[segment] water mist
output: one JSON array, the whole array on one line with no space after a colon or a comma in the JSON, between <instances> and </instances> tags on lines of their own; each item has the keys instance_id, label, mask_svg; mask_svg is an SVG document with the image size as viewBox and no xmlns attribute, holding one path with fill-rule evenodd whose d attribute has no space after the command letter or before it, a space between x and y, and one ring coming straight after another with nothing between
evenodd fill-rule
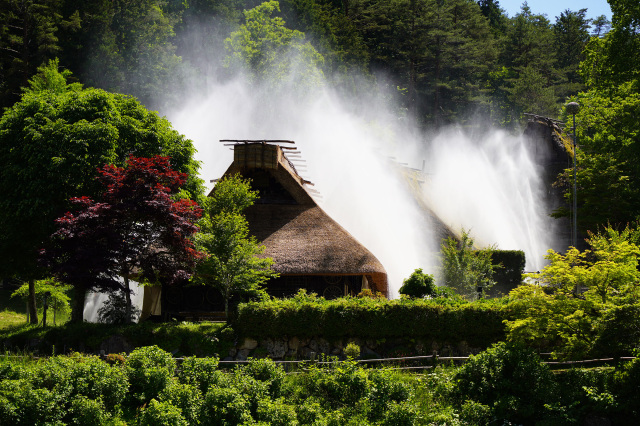
<instances>
[{"instance_id":1,"label":"water mist","mask_svg":"<svg viewBox=\"0 0 640 426\"><path fill-rule=\"evenodd\" d=\"M415 197L422 197L443 222L456 232L467 228L480 245L495 245L501 249L520 249L526 252L528 270L539 269L547 248L551 247L550 230L553 225L539 196L544 192L536 165L531 161L525 140L495 130L475 139L454 130L444 131L434 137L425 134L408 119L398 119L399 107L388 100L395 96L382 90L354 90L363 97L338 95L327 81L323 86L311 88L303 95L293 90L295 84L262 85L242 78L220 80L207 75L206 82L171 111L163 111L177 130L193 140L198 151L196 157L202 163L201 176L206 182L220 177L233 160L233 152L218 141L222 139L286 139L296 141L307 167L299 169L301 175L314 183L321 196L317 203L377 257L388 271L390 294L393 298L404 280L418 267L433 275L438 272L440 243ZM420 170L424 160L423 191L420 195L411 191L399 170L398 162ZM298 82L296 76L291 76L291 82Z\"/></svg>"}]
</instances>

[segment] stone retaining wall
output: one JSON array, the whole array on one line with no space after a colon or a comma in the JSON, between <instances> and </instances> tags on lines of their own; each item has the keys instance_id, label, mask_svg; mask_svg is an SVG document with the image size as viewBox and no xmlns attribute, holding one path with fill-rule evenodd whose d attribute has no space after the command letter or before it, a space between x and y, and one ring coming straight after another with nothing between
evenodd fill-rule
<instances>
[{"instance_id":1,"label":"stone retaining wall","mask_svg":"<svg viewBox=\"0 0 640 426\"><path fill-rule=\"evenodd\" d=\"M351 341L359 346L362 358L382 358L408 356L431 355L435 352L441 356L466 356L480 352L486 348L473 348L463 341L452 344L448 343L441 343L416 339L389 339L375 340L354 338L331 341L320 337L302 339L295 337L290 338L264 339L259 341L252 338L246 338L228 352L228 356L223 359L243 361L250 357L255 358L269 357L275 360L292 360L311 359L321 355L344 357L344 349Z\"/></svg>"}]
</instances>

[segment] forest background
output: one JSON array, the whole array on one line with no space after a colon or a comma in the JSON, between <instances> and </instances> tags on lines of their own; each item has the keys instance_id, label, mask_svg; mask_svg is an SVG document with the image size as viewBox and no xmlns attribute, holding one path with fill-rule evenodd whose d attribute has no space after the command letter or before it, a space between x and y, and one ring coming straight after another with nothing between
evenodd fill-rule
<instances>
[{"instance_id":1,"label":"forest background","mask_svg":"<svg viewBox=\"0 0 640 426\"><path fill-rule=\"evenodd\" d=\"M639 6L630 0L610 0L612 22L603 15L589 18L587 9L566 10L554 18L535 12L524 1L519 12L510 18L495 0L390 0L288 0L265 2L254 0L132 1L2 0L0 42L0 106L13 106L39 66L57 57L62 68L72 72L72 78L87 86L135 96L147 107L166 115L167 110L183 103L188 94L204 93L209 87L245 74L255 86L285 91L309 92L309 86L329 85L343 98L366 99L366 94L383 88L397 118L415 120L423 129L435 129L450 125L467 126L482 124L517 131L524 121L524 112L568 120L562 106L569 100L576 100L584 106L577 117L579 148L578 193L581 231L594 230L602 224L634 221L640 206L640 175L635 122L640 104L638 100ZM293 86L282 83L293 74L297 80ZM569 189L572 176L560 181Z\"/></svg>"},{"instance_id":2,"label":"forest background","mask_svg":"<svg viewBox=\"0 0 640 426\"><path fill-rule=\"evenodd\" d=\"M564 11L558 17L548 17L533 10L524 2L519 14L509 18L496 0L452 0L444 2L433 0L282 0L274 14L283 19L282 24L309 42L318 55L315 63L331 85L339 87L344 94L370 89L355 79L361 77L370 84L387 84L393 86L401 112L417 117L426 126L465 122L477 116L489 116L493 125L516 128L524 111L557 118L565 98L586 89L585 80L579 73L579 63L585 59L584 49L592 36L604 37L610 27L605 15L590 20L586 9ZM241 13L262 3L255 0L232 0L79 2L70 0L22 1L4 0L0 19L7 24L0 34L0 69L1 105L7 107L19 99L20 89L44 62L55 57L84 85L135 96L148 107L160 111L177 102L192 85L202 85L203 76L215 75L219 80L236 75L232 66L216 55L225 50L225 40L248 19ZM281 39L257 45L263 55L288 41Z\"/></svg>"}]
</instances>

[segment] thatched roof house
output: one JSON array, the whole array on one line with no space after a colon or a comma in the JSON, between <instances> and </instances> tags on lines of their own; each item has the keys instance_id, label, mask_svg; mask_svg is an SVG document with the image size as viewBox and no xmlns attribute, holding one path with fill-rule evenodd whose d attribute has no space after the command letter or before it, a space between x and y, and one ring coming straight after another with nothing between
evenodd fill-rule
<instances>
[{"instance_id":1,"label":"thatched roof house","mask_svg":"<svg viewBox=\"0 0 640 426\"><path fill-rule=\"evenodd\" d=\"M293 294L300 288L305 288L327 298L348 294L356 294L365 288L388 295L388 288L386 271L376 257L317 205L312 195L316 192L310 187L311 183L299 175L294 164L298 151L286 141L231 141L234 151L234 159L224 176L239 174L252 180L252 186L259 191L260 196L256 203L245 211L251 232L266 248L264 255L275 260L274 268L281 277L267 282L267 291L273 295L282 296Z\"/></svg>"}]
</instances>

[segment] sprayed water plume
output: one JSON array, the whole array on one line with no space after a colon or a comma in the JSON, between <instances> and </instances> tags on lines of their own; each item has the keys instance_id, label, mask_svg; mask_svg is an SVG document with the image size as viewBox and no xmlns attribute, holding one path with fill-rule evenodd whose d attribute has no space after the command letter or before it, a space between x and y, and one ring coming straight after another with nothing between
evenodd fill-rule
<instances>
[{"instance_id":1,"label":"sprayed water plume","mask_svg":"<svg viewBox=\"0 0 640 426\"><path fill-rule=\"evenodd\" d=\"M389 158L393 157L411 167L421 169L424 159L426 176L422 194L433 211L453 230L468 229L480 244L495 244L501 249L520 249L526 252L528 270L538 269L547 248L551 247L550 230L552 226L540 197L544 189L535 164L531 162L524 140L496 130L476 139L450 129L434 137L428 136L408 120L398 118L399 107L388 100L395 96L370 84L367 89L352 90L363 95L344 96L344 88L335 91L327 80L320 86L304 88L304 96L292 89L297 86L281 80L278 84L261 84L243 78L245 72L232 79L207 76L195 92L170 111L164 111L176 129L192 139L198 151L196 158L202 162L201 177L207 182L220 177L233 160L232 152L217 141L224 139L284 139L295 140L308 167L299 169L301 175L315 183L322 196L317 203L376 256L387 269L391 296L395 296L404 279L416 268L436 274L438 266L439 241L401 173Z\"/></svg>"}]
</instances>

